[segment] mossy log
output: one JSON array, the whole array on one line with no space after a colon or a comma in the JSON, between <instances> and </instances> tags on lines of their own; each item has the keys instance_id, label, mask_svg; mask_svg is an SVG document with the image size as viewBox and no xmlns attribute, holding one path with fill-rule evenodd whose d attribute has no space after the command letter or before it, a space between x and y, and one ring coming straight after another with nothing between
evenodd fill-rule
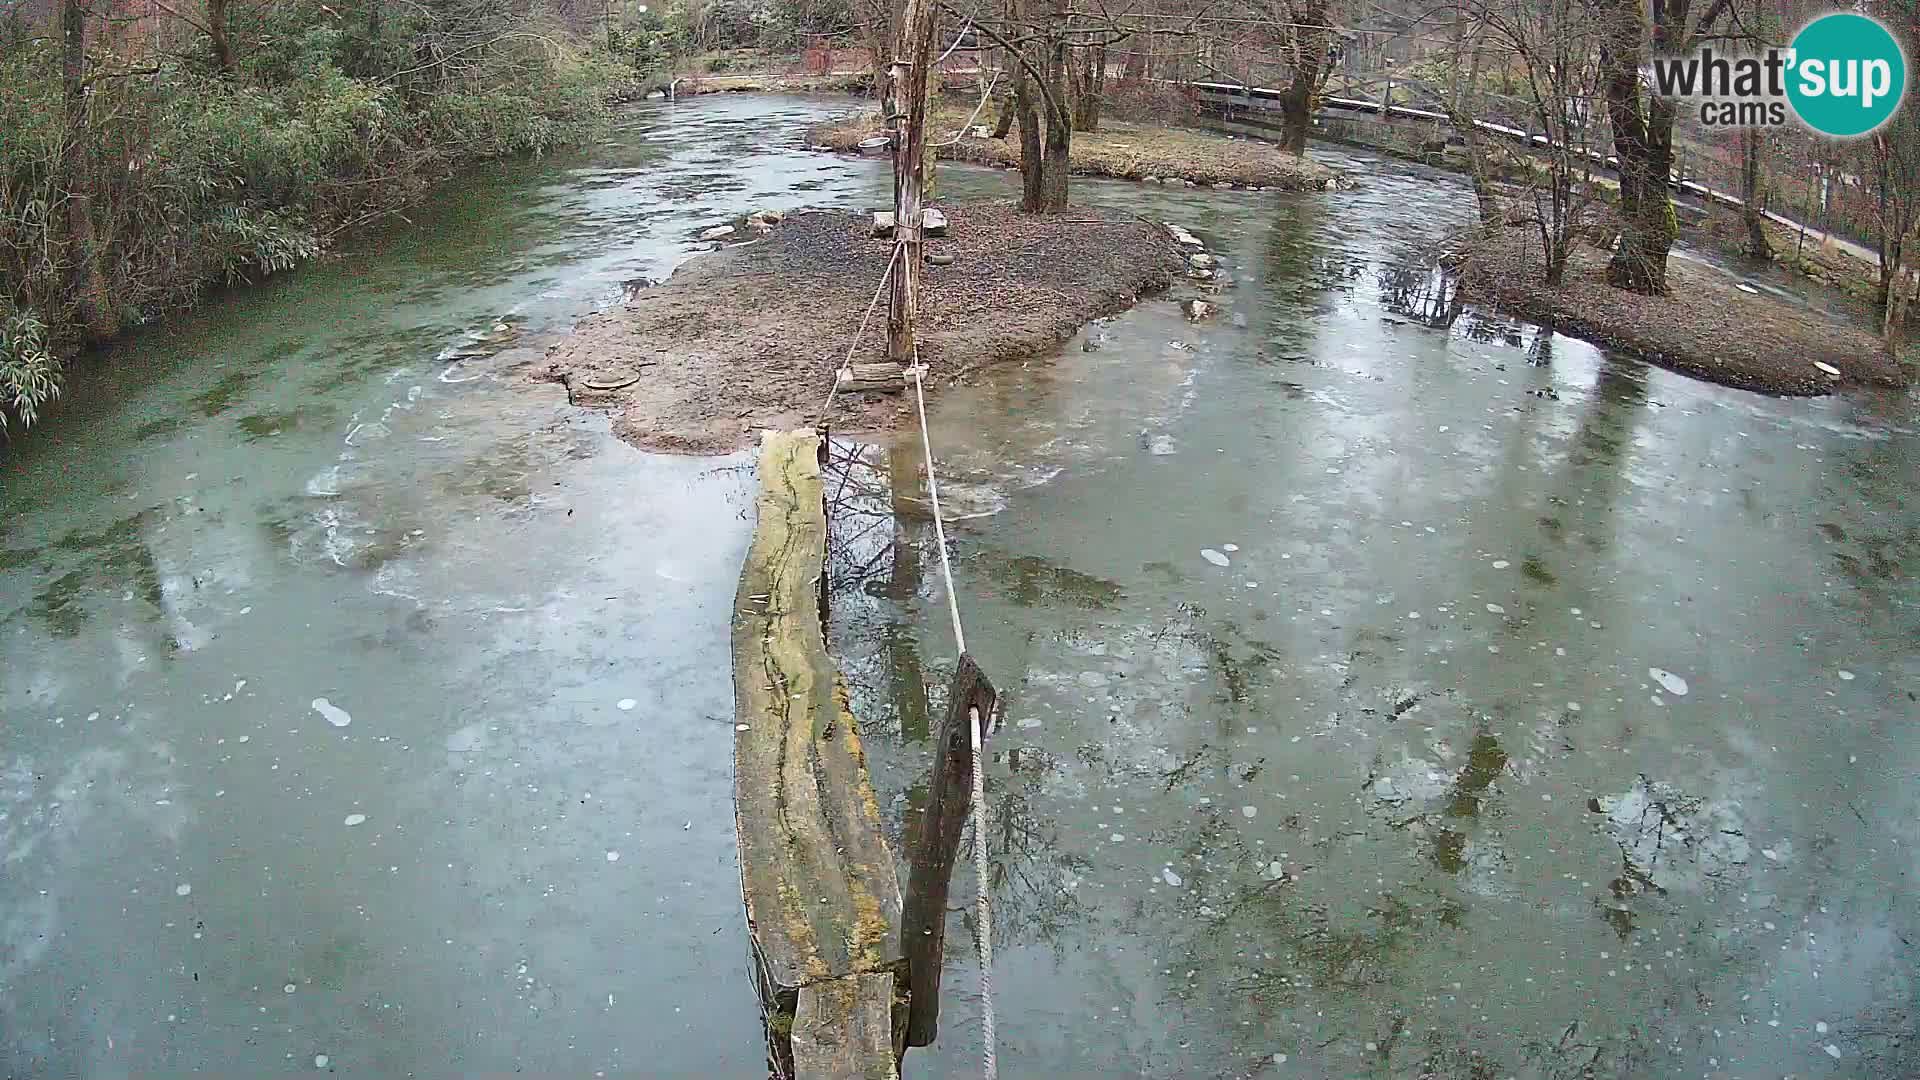
<instances>
[{"instance_id":1,"label":"mossy log","mask_svg":"<svg viewBox=\"0 0 1920 1080\"><path fill-rule=\"evenodd\" d=\"M759 990L766 1017L792 1018L768 1027L775 1069L805 1078L894 1076L905 1023L894 1024L896 978L902 968L900 891L844 688L826 651L823 630L826 519L820 467L821 437L813 431L768 432L762 440L756 528L735 601L733 651L737 722L734 748L735 804L742 881ZM889 1018L878 1039L884 1061L873 1057L875 1015ZM836 1016L848 1027L836 1036L825 1031Z\"/></svg>"}]
</instances>

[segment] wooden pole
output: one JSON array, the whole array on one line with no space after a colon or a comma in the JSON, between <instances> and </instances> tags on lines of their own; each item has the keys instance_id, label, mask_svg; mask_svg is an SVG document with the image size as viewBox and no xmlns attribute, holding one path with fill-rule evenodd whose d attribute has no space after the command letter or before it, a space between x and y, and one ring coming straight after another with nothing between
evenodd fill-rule
<instances>
[{"instance_id":1,"label":"wooden pole","mask_svg":"<svg viewBox=\"0 0 1920 1080\"><path fill-rule=\"evenodd\" d=\"M906 956L909 1000L906 1046L930 1046L936 1037L949 889L959 846L971 808L972 752L969 725L978 716L983 738L997 698L994 687L968 654L961 655L950 686L946 713L940 729L919 842L912 856L909 885L902 912L902 945Z\"/></svg>"},{"instance_id":2,"label":"wooden pole","mask_svg":"<svg viewBox=\"0 0 1920 1080\"><path fill-rule=\"evenodd\" d=\"M888 358L903 367L913 364L918 293L922 260L921 219L924 184L925 131L932 42L936 9L934 0L905 0L893 62L890 67L890 106L894 161L894 235L896 243L906 245L891 280L888 332Z\"/></svg>"}]
</instances>

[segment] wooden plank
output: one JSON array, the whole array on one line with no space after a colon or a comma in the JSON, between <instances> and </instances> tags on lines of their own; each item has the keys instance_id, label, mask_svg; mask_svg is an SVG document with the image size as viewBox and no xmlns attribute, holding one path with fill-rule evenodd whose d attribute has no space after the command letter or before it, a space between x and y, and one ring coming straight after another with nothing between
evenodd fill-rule
<instances>
[{"instance_id":1,"label":"wooden plank","mask_svg":"<svg viewBox=\"0 0 1920 1080\"><path fill-rule=\"evenodd\" d=\"M900 892L846 693L826 652L822 627L826 520L819 458L824 444L815 431L768 432L762 440L756 528L736 597L732 639L737 722L734 747L735 809L743 890L759 988L776 1059L796 1017L801 989L827 980L898 970L903 960L899 936Z\"/></svg>"},{"instance_id":2,"label":"wooden plank","mask_svg":"<svg viewBox=\"0 0 1920 1080\"><path fill-rule=\"evenodd\" d=\"M856 364L850 366L850 377L839 384L842 392L861 391L895 391L903 389L905 384L904 370L900 365L888 362Z\"/></svg>"},{"instance_id":3,"label":"wooden plank","mask_svg":"<svg viewBox=\"0 0 1920 1080\"><path fill-rule=\"evenodd\" d=\"M895 979L891 973L869 973L830 980L801 988L791 1033L795 1080L897 1080L899 1074L892 1039L891 1006Z\"/></svg>"},{"instance_id":4,"label":"wooden plank","mask_svg":"<svg viewBox=\"0 0 1920 1080\"><path fill-rule=\"evenodd\" d=\"M956 857L971 808L973 754L969 727L972 715L980 718L983 744L996 701L996 690L968 654L962 654L950 685L946 713L940 731L918 846L913 855L903 920L909 991L906 1046L931 1046L937 1035L949 890Z\"/></svg>"}]
</instances>

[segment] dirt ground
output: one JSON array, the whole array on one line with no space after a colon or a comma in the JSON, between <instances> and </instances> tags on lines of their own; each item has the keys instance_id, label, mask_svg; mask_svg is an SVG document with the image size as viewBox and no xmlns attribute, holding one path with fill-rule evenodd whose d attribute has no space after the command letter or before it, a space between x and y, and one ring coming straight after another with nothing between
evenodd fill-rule
<instances>
[{"instance_id":1,"label":"dirt ground","mask_svg":"<svg viewBox=\"0 0 1920 1080\"><path fill-rule=\"evenodd\" d=\"M1912 379L1874 334L1760 294L1745 293L1718 271L1677 258L1668 261L1669 295L1656 297L1634 294L1605 284L1606 254L1589 246L1575 248L1561 289L1546 288L1538 238L1530 227L1511 227L1467 253L1461 286L1466 299L1489 302L1684 374L1741 389L1788 395L1823 395L1850 381L1902 387ZM1839 369L1842 378L1835 380L1813 366L1817 360Z\"/></svg>"},{"instance_id":2,"label":"dirt ground","mask_svg":"<svg viewBox=\"0 0 1920 1080\"><path fill-rule=\"evenodd\" d=\"M846 211L812 210L791 214L765 238L693 257L660 286L639 293L629 303L586 319L535 364L534 378L565 384L572 402L614 411L616 434L645 449L695 453L726 452L748 444L757 430L829 421L836 430L885 431L910 417L911 395L875 392L842 393L829 415L825 402L889 260L891 241L870 236L870 218ZM920 344L930 391L984 364L1032 356L1055 345L1092 319L1126 310L1144 295L1166 289L1185 264L1165 227L1115 210L1078 209L1045 218L1020 215L1011 206L981 205L948 206L949 236L926 241L928 256L954 256L951 265L924 265ZM860 339L854 363L885 359L885 299ZM634 377L637 381L610 390L589 387Z\"/></svg>"},{"instance_id":3,"label":"dirt ground","mask_svg":"<svg viewBox=\"0 0 1920 1080\"><path fill-rule=\"evenodd\" d=\"M1283 153L1270 143L1232 138L1195 129L1103 119L1098 131L1075 133L1069 154L1072 174L1140 180L1148 178L1243 187L1300 190L1322 188L1339 177L1335 171L1313 160ZM807 135L809 144L844 152L855 151L859 142L880 132L879 112L871 110L814 126ZM1004 139L966 137L937 151L942 159L1016 168L1021 157L1017 131ZM937 140L946 140L962 129L977 101L944 97L936 99L929 125ZM975 125L993 126L998 101L982 112Z\"/></svg>"}]
</instances>

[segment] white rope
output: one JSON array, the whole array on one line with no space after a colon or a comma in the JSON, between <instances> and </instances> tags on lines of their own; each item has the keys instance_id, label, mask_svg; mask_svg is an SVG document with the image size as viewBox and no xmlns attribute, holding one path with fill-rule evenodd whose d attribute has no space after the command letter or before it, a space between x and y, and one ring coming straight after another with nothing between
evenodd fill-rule
<instances>
[{"instance_id":1,"label":"white rope","mask_svg":"<svg viewBox=\"0 0 1920 1080\"><path fill-rule=\"evenodd\" d=\"M952 575L946 535L944 529L927 425L922 385L925 368L921 363L916 343L914 351L914 366L911 370L914 382L931 505L957 652L965 654L966 648Z\"/></svg>"},{"instance_id":2,"label":"white rope","mask_svg":"<svg viewBox=\"0 0 1920 1080\"><path fill-rule=\"evenodd\" d=\"M940 148L952 145L958 142L973 125L980 115L986 105L991 99L991 93L999 78L1001 73L996 71L986 90L982 94L980 102L972 114L968 119L952 137L944 141L930 144L928 148Z\"/></svg>"},{"instance_id":3,"label":"white rope","mask_svg":"<svg viewBox=\"0 0 1920 1080\"><path fill-rule=\"evenodd\" d=\"M932 67L937 67L956 51L964 41L968 32L972 29L973 20L970 15L956 37L952 45L948 47L938 59L934 61Z\"/></svg>"},{"instance_id":4,"label":"white rope","mask_svg":"<svg viewBox=\"0 0 1920 1080\"><path fill-rule=\"evenodd\" d=\"M825 405L826 410L831 410L842 382L851 379L851 364L861 339L881 296L885 293L893 270L898 261L905 246L904 241L896 241L888 263L875 294L864 315L843 363L837 371Z\"/></svg>"},{"instance_id":5,"label":"white rope","mask_svg":"<svg viewBox=\"0 0 1920 1080\"><path fill-rule=\"evenodd\" d=\"M995 1017L992 982L992 927L990 915L987 838L985 827L985 799L982 760L981 728L983 720L976 708L969 708L969 715L972 745L973 855L976 883L977 944L983 1031L983 1077L987 1080L996 1080L997 1074Z\"/></svg>"},{"instance_id":6,"label":"white rope","mask_svg":"<svg viewBox=\"0 0 1920 1080\"><path fill-rule=\"evenodd\" d=\"M983 718L976 707L968 707L972 765L971 822L974 840L972 853L976 878L976 934L983 1032L982 1068L984 1080L997 1079L996 1030L992 983L992 928L990 907L982 735ZM957 652L964 655L966 648L941 510L926 415L923 387L924 368L915 345L912 374L931 506Z\"/></svg>"}]
</instances>

